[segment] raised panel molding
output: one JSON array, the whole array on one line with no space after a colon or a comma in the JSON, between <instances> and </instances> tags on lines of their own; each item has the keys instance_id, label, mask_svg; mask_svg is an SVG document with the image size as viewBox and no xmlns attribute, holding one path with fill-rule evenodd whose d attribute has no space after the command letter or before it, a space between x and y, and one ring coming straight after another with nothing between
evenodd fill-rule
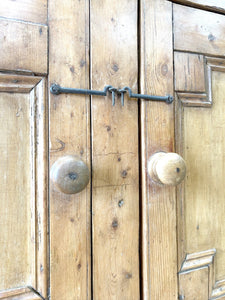
<instances>
[{"instance_id":1,"label":"raised panel molding","mask_svg":"<svg viewBox=\"0 0 225 300\"><path fill-rule=\"evenodd\" d=\"M29 203L27 207L29 210L30 219L24 220L24 222L28 222L26 226L29 228L27 238L29 259L31 274L26 275L28 279L27 287L17 288L16 284L15 287L6 287L12 285L13 275L11 275L10 283L7 283L7 278L4 278L4 290L0 291L0 299L23 300L33 300L47 298L47 203L47 186L48 182L47 177L47 163L48 155L47 150L48 146L47 125L47 112L46 81L45 77L27 76L18 74L4 73L0 73L0 89L1 101L4 99L13 99L13 108L12 110L15 115L9 122L24 117L29 118L29 122L25 119L19 122L28 122L29 130L29 142L27 146L31 145L29 171L24 170L24 176L30 174L30 177L25 179L30 185L31 195L27 200ZM9 239L6 250L11 249L8 255L19 255L16 242ZM23 111L16 102L22 99L28 100L28 108L27 112ZM7 272L9 264L13 264L13 257L10 256L10 263L7 264L0 261L2 270L5 266ZM6 232L13 229L7 229L8 223L6 222L2 229ZM7 192L7 187L2 183L2 188L1 192ZM17 151L23 153L24 149L19 150L21 145L19 143ZM2 131L3 137L9 133L3 129ZM9 210L6 216L13 218ZM2 148L8 146L3 141ZM28 94L26 99L22 94ZM7 95L12 95L11 98L7 98ZM15 198L14 205L18 204ZM10 204L6 209L11 209ZM17 135L24 134L21 131ZM10 272L13 274L13 267ZM18 215L20 210L18 206ZM19 263L22 260L18 258ZM20 275L14 273L17 277ZM9 130L6 125L5 129ZM12 193L11 189L8 193Z\"/></svg>"},{"instance_id":2,"label":"raised panel molding","mask_svg":"<svg viewBox=\"0 0 225 300\"><path fill-rule=\"evenodd\" d=\"M26 287L22 288L21 288L0 292L0 299L15 300L36 300L45 299L38 295L33 289Z\"/></svg>"},{"instance_id":3,"label":"raised panel molding","mask_svg":"<svg viewBox=\"0 0 225 300\"><path fill-rule=\"evenodd\" d=\"M184 111L184 107L202 107L207 109L212 108L213 104L212 85L212 71L225 72L225 59L184 52L180 52L174 51L175 80L175 89L177 98L176 105L176 143L177 152L182 155L186 150L183 148L191 146L185 143L184 132L184 122L183 117ZM179 263L181 266L179 273L179 300L188 299L194 299L203 300L208 299L212 300L217 299L225 299L225 279L216 281L215 276L215 269L216 249L210 249L205 251L197 252L189 254L185 254L186 249L185 214L185 208L184 183L177 188L178 202L178 211L180 216L178 229L178 233L180 244L178 250ZM196 123L193 122L192 126Z\"/></svg>"},{"instance_id":4,"label":"raised panel molding","mask_svg":"<svg viewBox=\"0 0 225 300\"><path fill-rule=\"evenodd\" d=\"M178 98L184 106L193 107L211 107L212 103L212 71L216 71L225 72L225 59L213 57L204 56L199 54L194 54L182 52L174 52L175 78L175 90Z\"/></svg>"},{"instance_id":5,"label":"raised panel molding","mask_svg":"<svg viewBox=\"0 0 225 300\"><path fill-rule=\"evenodd\" d=\"M217 12L225 14L225 3L221 1L215 0L168 0L176 3L181 4L189 6L206 10L214 12Z\"/></svg>"},{"instance_id":6,"label":"raised panel molding","mask_svg":"<svg viewBox=\"0 0 225 300\"><path fill-rule=\"evenodd\" d=\"M210 249L197 253L187 254L179 272L179 299L193 299L194 296L199 295L201 298L200 291L202 285L206 288L207 298L211 300L216 299L220 299L225 297L225 280L217 281L215 284L215 269L214 258L216 254L216 249Z\"/></svg>"},{"instance_id":7,"label":"raised panel molding","mask_svg":"<svg viewBox=\"0 0 225 300\"><path fill-rule=\"evenodd\" d=\"M29 93L42 79L42 77L34 76L17 75L13 74L4 73L0 73L0 92L5 92L24 93Z\"/></svg>"}]
</instances>

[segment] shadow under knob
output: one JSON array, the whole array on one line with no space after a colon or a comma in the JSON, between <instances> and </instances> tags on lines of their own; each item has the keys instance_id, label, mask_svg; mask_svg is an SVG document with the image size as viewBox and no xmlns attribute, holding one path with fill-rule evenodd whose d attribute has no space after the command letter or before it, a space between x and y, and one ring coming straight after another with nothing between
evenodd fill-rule
<instances>
[{"instance_id":1,"label":"shadow under knob","mask_svg":"<svg viewBox=\"0 0 225 300\"><path fill-rule=\"evenodd\" d=\"M181 156L175 153L171 153L160 152L153 154L150 158L148 162L148 173L151 178L153 181L163 185L170 185L174 186L179 184L184 178L186 174L186 166L185 162Z\"/></svg>"},{"instance_id":2,"label":"shadow under knob","mask_svg":"<svg viewBox=\"0 0 225 300\"><path fill-rule=\"evenodd\" d=\"M84 189L87 185L89 181L89 170L86 164L82 160L77 157L72 155L68 155L60 158L52 165L50 175L52 181L59 191L66 194L74 194L78 193Z\"/></svg>"}]
</instances>

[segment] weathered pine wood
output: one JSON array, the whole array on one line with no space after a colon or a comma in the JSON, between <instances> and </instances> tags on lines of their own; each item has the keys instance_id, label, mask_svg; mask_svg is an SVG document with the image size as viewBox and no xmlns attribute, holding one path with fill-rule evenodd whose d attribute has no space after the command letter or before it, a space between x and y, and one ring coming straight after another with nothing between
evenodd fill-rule
<instances>
[{"instance_id":1,"label":"weathered pine wood","mask_svg":"<svg viewBox=\"0 0 225 300\"><path fill-rule=\"evenodd\" d=\"M42 78L37 76L27 76L21 75L19 76L15 74L0 73L0 91L3 92L14 92L27 93L31 91L34 87L35 86L40 82Z\"/></svg>"},{"instance_id":2,"label":"weathered pine wood","mask_svg":"<svg viewBox=\"0 0 225 300\"><path fill-rule=\"evenodd\" d=\"M36 204L36 277L36 282L35 289L45 298L47 298L49 269L48 262L49 259L48 254L48 239L47 235L48 223L47 219L48 217L48 137L48 106L46 86L46 80L44 77L33 90L35 99L35 140L35 151L36 155L35 160L35 172L36 184L35 188Z\"/></svg>"},{"instance_id":3,"label":"weathered pine wood","mask_svg":"<svg viewBox=\"0 0 225 300\"><path fill-rule=\"evenodd\" d=\"M198 8L205 10L222 13L225 14L225 4L223 1L213 0L168 0L170 1L181 4Z\"/></svg>"},{"instance_id":4,"label":"weathered pine wood","mask_svg":"<svg viewBox=\"0 0 225 300\"><path fill-rule=\"evenodd\" d=\"M196 71L196 65L190 64L190 53L177 53L188 58L188 63L183 59L175 62L175 79L179 81L179 90L185 90L186 83L190 80L193 86L194 80L199 83L205 81L205 94L200 93L192 88L189 93L178 93L178 99L176 107L176 143L179 151L183 156L186 162L188 170L186 180L179 189L178 196L178 231L179 251L178 255L179 265L183 267L179 276L180 282L179 286L180 297L204 299L222 299L224 295L224 255L225 251L224 236L220 229L224 227L224 205L223 184L224 168L223 164L224 156L224 103L223 99L225 74L224 59L215 57L204 57L204 73ZM206 256L206 250L214 247L217 251L215 263L215 272L210 260L210 255ZM178 43L187 43L187 50L195 47L198 41L189 40L189 45L185 34ZM194 20L195 28L204 28L204 19L199 17L198 23L193 12L193 19L190 19L190 23ZM187 252L194 254L187 255L185 261L182 260ZM215 14L211 13L212 18L215 22ZM196 30L193 26L192 31L195 36ZM199 47L204 43L200 38ZM220 49L215 46L215 53ZM199 258L199 251L203 251ZM222 37L219 31L218 38ZM194 74L188 79L190 73ZM186 8L188 13L191 8ZM225 17L219 16L218 23L220 23L220 17ZM203 284L203 288L198 288ZM177 56L175 52L175 61Z\"/></svg>"},{"instance_id":5,"label":"weathered pine wood","mask_svg":"<svg viewBox=\"0 0 225 300\"><path fill-rule=\"evenodd\" d=\"M211 299L216 299L220 298L218 299L223 300L225 299L225 280L221 280L216 283L211 295Z\"/></svg>"},{"instance_id":6,"label":"weathered pine wood","mask_svg":"<svg viewBox=\"0 0 225 300\"><path fill-rule=\"evenodd\" d=\"M223 29L225 25L225 16L210 12L197 9L174 4L174 46L175 50L187 51L213 55L223 56L225 53L225 33Z\"/></svg>"},{"instance_id":7,"label":"weathered pine wood","mask_svg":"<svg viewBox=\"0 0 225 300\"><path fill-rule=\"evenodd\" d=\"M0 273L0 290L13 288L19 286L29 285L34 286L35 282L35 247L34 243L35 239L34 184L33 171L34 173L32 141L34 137L32 116L30 116L31 110L34 106L32 102L30 103L28 94L19 94L1 93L0 110L0 128L1 170L0 169L1 212L2 216L0 220L0 260L1 264Z\"/></svg>"},{"instance_id":8,"label":"weathered pine wood","mask_svg":"<svg viewBox=\"0 0 225 300\"><path fill-rule=\"evenodd\" d=\"M174 52L174 60L175 82L175 89L176 91L191 92L198 92L198 93L202 92L206 92L206 85L204 65L204 56L202 55L188 53L178 52Z\"/></svg>"},{"instance_id":9,"label":"weathered pine wood","mask_svg":"<svg viewBox=\"0 0 225 300\"><path fill-rule=\"evenodd\" d=\"M142 261L143 295L143 299L173 299L177 298L177 280L176 249L176 217L175 192L174 188L162 187L151 181L147 176L147 162L149 158L153 153L161 151L174 152L174 123L173 104L157 103L141 101L141 142L142 176ZM151 1L141 0L141 26L140 30L141 46L141 93L145 93L159 95L173 94L173 64L172 41L172 3L162 0L153 0Z\"/></svg>"},{"instance_id":10,"label":"weathered pine wood","mask_svg":"<svg viewBox=\"0 0 225 300\"><path fill-rule=\"evenodd\" d=\"M19 288L17 289L0 292L0 299L15 300L40 300L44 298L42 298L30 289L28 288Z\"/></svg>"},{"instance_id":11,"label":"weathered pine wood","mask_svg":"<svg viewBox=\"0 0 225 300\"><path fill-rule=\"evenodd\" d=\"M23 0L15 1L9 0L5 0L0 2L0 17L17 19L18 20L27 21L37 23L47 24L47 0Z\"/></svg>"},{"instance_id":12,"label":"weathered pine wood","mask_svg":"<svg viewBox=\"0 0 225 300\"><path fill-rule=\"evenodd\" d=\"M1 29L0 34L1 54L0 65L0 70L7 70L23 71L31 73L43 74L47 74L47 26L43 25L36 25L28 23L4 19L0 17L0 25Z\"/></svg>"},{"instance_id":13,"label":"weathered pine wood","mask_svg":"<svg viewBox=\"0 0 225 300\"><path fill-rule=\"evenodd\" d=\"M40 77L36 78L32 77L28 80L26 76L1 74L2 87L6 92L1 94L1 151L2 155L1 166L1 207L3 216L0 222L1 237L0 239L1 253L0 255L1 267L0 271L1 283L0 289L7 289L22 285L29 285L36 289L45 297L47 296L47 180L47 134L46 125L47 119L46 108L46 100L45 79L40 81ZM24 91L24 82L33 83L33 88L31 92L26 94L19 91ZM17 82L17 86L19 93L6 93L11 91L9 84L12 80ZM39 79L40 83L35 87Z\"/></svg>"},{"instance_id":14,"label":"weathered pine wood","mask_svg":"<svg viewBox=\"0 0 225 300\"><path fill-rule=\"evenodd\" d=\"M208 268L206 265L206 267L199 269L193 271L189 273L185 273L179 274L179 280L180 286L179 295L179 299L193 299L204 300L209 299L208 286Z\"/></svg>"},{"instance_id":15,"label":"weathered pine wood","mask_svg":"<svg viewBox=\"0 0 225 300\"><path fill-rule=\"evenodd\" d=\"M225 262L225 239L221 229L225 227L224 216L224 200L223 187L224 183L223 176L225 170L223 165L225 144L224 139L225 130L224 121L225 106L223 101L225 73L219 72L212 72L213 105L210 109L202 108L197 109L190 107L184 108L183 117L183 139L178 143L184 143L183 152L183 156L187 164L187 178L184 187L185 218L186 238L186 251L189 253L206 250L211 248L222 249L217 253L216 264L216 279L224 279L225 267L224 260ZM193 124L193 120L195 120L194 125L190 131L190 125Z\"/></svg>"},{"instance_id":16,"label":"weathered pine wood","mask_svg":"<svg viewBox=\"0 0 225 300\"><path fill-rule=\"evenodd\" d=\"M176 153L175 153L158 152L154 154L149 158L147 167L148 169L148 174L152 180L156 183L158 183L161 185L168 185L175 186L181 183L181 182L184 178L186 173L186 167L185 162L182 158L181 156Z\"/></svg>"},{"instance_id":17,"label":"weathered pine wood","mask_svg":"<svg viewBox=\"0 0 225 300\"><path fill-rule=\"evenodd\" d=\"M92 97L92 134L93 192L92 196L93 240L93 299L140 299L139 280L139 183L138 160L138 102L125 99L124 107L121 106L120 99L116 99L116 103L113 108L111 97L104 98L100 97ZM133 0L117 1L105 0L107 1L91 1L91 80L93 89L102 90L107 83L120 88L127 85L137 92L137 14L137 1Z\"/></svg>"},{"instance_id":18,"label":"weathered pine wood","mask_svg":"<svg viewBox=\"0 0 225 300\"><path fill-rule=\"evenodd\" d=\"M205 93L183 93L178 92L177 95L177 97L182 104L183 106L190 107L210 107L212 106L212 102L210 101L209 100L208 95Z\"/></svg>"},{"instance_id":19,"label":"weathered pine wood","mask_svg":"<svg viewBox=\"0 0 225 300\"><path fill-rule=\"evenodd\" d=\"M90 185L80 193L73 195L64 194L56 190L53 184L50 184L50 275L50 292L52 300L63 299L70 300L77 299L84 300L91 299L91 292L90 276L91 272L90 255ZM54 0L49 0L49 24L50 28L49 63L49 84L56 82L63 86L82 88L89 88L89 60L88 56L89 40L89 1L76 1L70 0L66 1ZM89 157L90 141L90 128L89 121L90 117L89 108L89 97L77 95L66 95L64 94L57 96L50 94L50 167L60 157L70 154L79 156L89 167L90 161Z\"/></svg>"}]
</instances>

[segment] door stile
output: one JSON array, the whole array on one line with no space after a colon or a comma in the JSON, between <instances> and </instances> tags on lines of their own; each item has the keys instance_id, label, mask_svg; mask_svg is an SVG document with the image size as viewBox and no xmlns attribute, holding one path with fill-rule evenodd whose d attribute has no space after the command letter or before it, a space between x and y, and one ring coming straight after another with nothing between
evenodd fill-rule
<instances>
[{"instance_id":1,"label":"door stile","mask_svg":"<svg viewBox=\"0 0 225 300\"><path fill-rule=\"evenodd\" d=\"M50 184L50 291L51 299L65 299L70 300L75 299L91 299L91 247L90 208L90 184L81 193L70 195L59 192L51 182ZM89 89L89 1L87 0L81 2L72 0L64 1L59 0L55 1L49 0L49 86L54 83L58 83L62 86ZM87 164L90 171L90 100L89 96L79 95L66 95L68 94L54 95L50 94L50 168L57 159L67 155L76 155Z\"/></svg>"},{"instance_id":2,"label":"door stile","mask_svg":"<svg viewBox=\"0 0 225 300\"><path fill-rule=\"evenodd\" d=\"M138 158L138 106L136 100L128 100L125 95L125 106L121 105L120 97L116 97L115 106L112 105L111 93L105 98L92 96L92 148L93 178L92 185L93 267L93 299L139 299L140 295L139 284L139 181ZM137 72L138 68L137 47L137 1L100 1L92 0L91 5L91 89L100 90L109 84L117 88L130 87L135 91L137 87Z\"/></svg>"},{"instance_id":3,"label":"door stile","mask_svg":"<svg viewBox=\"0 0 225 300\"><path fill-rule=\"evenodd\" d=\"M154 153L160 151L173 152L174 148L174 104L158 103L141 101L141 144L142 166L142 259L143 299L175 299L177 296L177 253L176 230L176 204L175 187L160 186L147 177L147 165L149 157ZM140 10L141 57L140 61L141 65L141 93L146 93L156 95L164 95L169 94L173 95L173 50L172 27L172 4L163 0L155 0L149 1L141 0Z\"/></svg>"}]
</instances>

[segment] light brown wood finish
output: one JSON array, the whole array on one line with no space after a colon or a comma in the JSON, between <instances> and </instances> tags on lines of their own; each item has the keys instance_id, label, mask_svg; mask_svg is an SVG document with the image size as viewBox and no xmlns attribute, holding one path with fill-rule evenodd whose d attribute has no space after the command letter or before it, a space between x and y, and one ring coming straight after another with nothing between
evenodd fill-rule
<instances>
[{"instance_id":1,"label":"light brown wood finish","mask_svg":"<svg viewBox=\"0 0 225 300\"><path fill-rule=\"evenodd\" d=\"M216 253L216 249L209 249L209 250L186 255L186 257L181 267L179 274L179 298L183 299L187 298L194 299L194 297L198 297L197 299L213 299L219 297L224 294L224 282L219 282L216 284L216 288L214 288L215 280L215 268L214 257Z\"/></svg>"},{"instance_id":2,"label":"light brown wood finish","mask_svg":"<svg viewBox=\"0 0 225 300\"><path fill-rule=\"evenodd\" d=\"M27 76L21 75L19 76L15 74L0 73L0 91L3 92L14 92L27 93L31 91L34 87L35 86L40 82L42 78L37 76L36 77L32 76Z\"/></svg>"},{"instance_id":3,"label":"light brown wood finish","mask_svg":"<svg viewBox=\"0 0 225 300\"><path fill-rule=\"evenodd\" d=\"M0 26L2 29L0 33L1 53L0 70L7 70L22 71L31 73L42 74L47 74L47 26L43 25L38 25L22 22L4 19L0 17Z\"/></svg>"},{"instance_id":4,"label":"light brown wood finish","mask_svg":"<svg viewBox=\"0 0 225 300\"><path fill-rule=\"evenodd\" d=\"M45 78L43 78L35 87L32 92L35 99L35 124L36 142L35 146L36 156L35 162L36 198L36 277L36 289L42 296L46 298L48 294L49 263L49 258L48 254L49 246L48 247L49 240L47 235L48 233L48 193L49 189L48 184L48 172L49 152L48 154L49 138L48 131L49 125L47 89L46 87L47 83Z\"/></svg>"},{"instance_id":5,"label":"light brown wood finish","mask_svg":"<svg viewBox=\"0 0 225 300\"><path fill-rule=\"evenodd\" d=\"M196 52L199 54L203 53L204 54L223 56L225 52L225 33L223 29L225 26L225 20L224 16L218 14L179 5L174 4L174 46L175 50L180 50L185 51Z\"/></svg>"},{"instance_id":6,"label":"light brown wood finish","mask_svg":"<svg viewBox=\"0 0 225 300\"><path fill-rule=\"evenodd\" d=\"M169 185L174 186L179 184L184 179L186 172L186 166L185 162L180 155L174 153L156 152L150 157L148 161L147 168L148 174L150 177L155 183L159 183L161 185Z\"/></svg>"},{"instance_id":7,"label":"light brown wood finish","mask_svg":"<svg viewBox=\"0 0 225 300\"><path fill-rule=\"evenodd\" d=\"M181 4L198 8L205 10L213 11L214 12L225 13L225 5L224 1L212 0L168 0L170 1Z\"/></svg>"},{"instance_id":8,"label":"light brown wood finish","mask_svg":"<svg viewBox=\"0 0 225 300\"><path fill-rule=\"evenodd\" d=\"M139 284L139 189L138 154L138 110L137 101L126 100L123 108L118 98L114 107L112 105L111 97L104 98L100 97L92 97L92 140L93 186L92 204L93 208L93 295L94 299L139 299L140 295ZM137 1L133 0L117 1L106 0L108 1L91 1L91 49L92 69L91 80L93 89L102 90L107 83L119 88L127 85L137 91Z\"/></svg>"},{"instance_id":9,"label":"light brown wood finish","mask_svg":"<svg viewBox=\"0 0 225 300\"><path fill-rule=\"evenodd\" d=\"M178 99L176 107L176 142L178 152L182 154L187 164L187 176L183 186L178 191L178 242L179 256L178 254L180 272L179 277L179 291L181 299L197 297L201 299L223 299L225 295L225 272L224 263L225 247L223 230L224 226L224 194L223 190L224 180L224 151L225 147L224 140L224 93L225 67L224 63L225 45L223 39L225 24L225 16L210 13L191 8L174 5L174 18L175 46L178 50L199 52L198 54L180 53L175 52L175 80ZM223 58L205 56L204 53L223 56ZM198 63L196 58L201 58ZM190 22L190 28L186 23ZM185 16L185 21L181 15ZM211 21L207 23L207 18Z\"/></svg>"},{"instance_id":10,"label":"light brown wood finish","mask_svg":"<svg viewBox=\"0 0 225 300\"><path fill-rule=\"evenodd\" d=\"M47 169L47 141L46 112L47 108L46 101L45 80L40 78L32 77L27 82L33 82L33 89L30 88L30 92L25 93L24 88L24 83L27 78L23 76L17 75L1 74L2 88L5 91L1 93L1 122L0 126L1 130L0 134L1 138L1 178L0 183L1 197L0 246L1 249L0 256L1 267L0 272L0 289L5 290L20 286L30 286L39 291L45 298L47 295L47 187L46 183ZM18 93L11 93L10 82L17 82ZM4 299L4 293L0 292L0 299Z\"/></svg>"},{"instance_id":11,"label":"light brown wood finish","mask_svg":"<svg viewBox=\"0 0 225 300\"><path fill-rule=\"evenodd\" d=\"M224 91L223 82L225 78L225 73L213 72L213 105L211 109L200 108L198 109L190 107L184 109L183 137L185 142L184 155L188 167L187 180L185 186L185 213L186 241L186 251L189 253L206 250L211 248L222 249L217 254L216 260L217 264L217 279L224 279L225 273L225 267L224 263L225 257L225 242L223 234L221 236L221 228L225 227L224 218L224 205L223 186L224 184L223 175L225 171L222 163L224 158L223 150L225 147L223 140L224 133L224 120L225 108L223 98ZM192 124L195 119L195 124L190 132L190 124ZM200 153L197 149L201 149Z\"/></svg>"},{"instance_id":12,"label":"light brown wood finish","mask_svg":"<svg viewBox=\"0 0 225 300\"><path fill-rule=\"evenodd\" d=\"M15 300L40 300L44 298L42 298L29 288L18 288L18 289L6 291L7 292L0 292L0 299Z\"/></svg>"},{"instance_id":13,"label":"light brown wood finish","mask_svg":"<svg viewBox=\"0 0 225 300\"><path fill-rule=\"evenodd\" d=\"M0 289L7 289L28 284L34 287L35 263L35 247L32 241L35 223L34 216L34 183L32 179L33 171L33 157L32 144L33 135L32 128L34 125L30 116L30 110L29 95L24 95L20 94L16 96L4 92L1 96L1 154L1 205L2 217L0 222L1 232L1 240L0 244L1 248L0 260L3 264L0 274ZM17 255L14 255L15 249L17 247Z\"/></svg>"},{"instance_id":14,"label":"light brown wood finish","mask_svg":"<svg viewBox=\"0 0 225 300\"><path fill-rule=\"evenodd\" d=\"M50 270L51 274L50 283L50 292L52 300L64 299L69 300L75 299L86 300L91 298L90 285L91 266L90 261L90 185L80 193L73 195L67 195L57 191L53 184L51 184L50 199ZM49 80L50 84L55 82L67 87L88 88L89 82L89 60L88 56L89 40L89 1L76 1L70 0L66 1L54 0L49 0L49 27L50 34L49 59ZM63 94L58 96L50 95L50 162L51 165L59 158L65 155L76 155L82 158L89 167L90 131L89 120L90 116L89 111L89 97L74 95L67 95Z\"/></svg>"},{"instance_id":15,"label":"light brown wood finish","mask_svg":"<svg viewBox=\"0 0 225 300\"><path fill-rule=\"evenodd\" d=\"M143 299L174 299L177 297L176 234L176 219L175 196L174 188L160 187L148 178L146 172L148 159L154 153L158 151L173 152L173 133L174 129L173 122L174 118L173 109L173 104L147 102L143 101L141 104L141 136L142 182L142 255ZM157 0L149 1L141 0L141 7L141 92L149 94L160 95L173 94L173 65L172 42L172 7L171 3L163 0Z\"/></svg>"},{"instance_id":16,"label":"light brown wood finish","mask_svg":"<svg viewBox=\"0 0 225 300\"><path fill-rule=\"evenodd\" d=\"M194 91L199 93L202 92L204 93L206 91L206 87L204 63L204 56L202 55L188 53L180 52L174 52L174 63L175 73L180 75L175 77L175 89L176 91L185 92L194 92Z\"/></svg>"},{"instance_id":17,"label":"light brown wood finish","mask_svg":"<svg viewBox=\"0 0 225 300\"><path fill-rule=\"evenodd\" d=\"M37 23L47 24L47 0L23 0L15 1L9 0L5 0L0 2L0 16L6 18L10 18Z\"/></svg>"},{"instance_id":18,"label":"light brown wood finish","mask_svg":"<svg viewBox=\"0 0 225 300\"><path fill-rule=\"evenodd\" d=\"M179 299L192 299L205 300L209 299L208 286L208 268L207 266L205 267L200 269L196 269L192 272L179 275L179 278L181 289L179 292Z\"/></svg>"}]
</instances>

